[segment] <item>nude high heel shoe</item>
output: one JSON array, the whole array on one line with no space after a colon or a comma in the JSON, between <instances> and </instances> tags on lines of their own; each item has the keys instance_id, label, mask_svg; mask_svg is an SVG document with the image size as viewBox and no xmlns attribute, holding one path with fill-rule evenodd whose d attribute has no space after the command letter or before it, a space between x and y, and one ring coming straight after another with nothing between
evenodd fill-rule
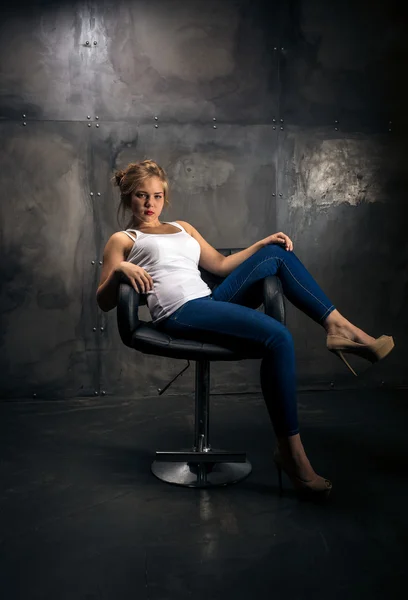
<instances>
[{"instance_id":1,"label":"nude high heel shoe","mask_svg":"<svg viewBox=\"0 0 408 600\"><path fill-rule=\"evenodd\" d=\"M394 347L394 342L392 336L383 335L378 338L371 344L362 344L348 339L340 335L332 334L327 334L327 349L339 356L356 377L357 373L353 369L344 356L342 352L346 352L354 354L366 359L373 363L379 361L389 354Z\"/></svg>"},{"instance_id":2,"label":"nude high heel shoe","mask_svg":"<svg viewBox=\"0 0 408 600\"><path fill-rule=\"evenodd\" d=\"M275 448L273 459L276 467L278 471L280 496L283 490L282 481L282 470L287 474L291 481L299 498L304 500L323 501L327 500L331 491L332 487L331 481L320 476L316 475L315 479L306 481L296 476L293 472L293 467L284 464L284 461L279 451L279 448Z\"/></svg>"}]
</instances>

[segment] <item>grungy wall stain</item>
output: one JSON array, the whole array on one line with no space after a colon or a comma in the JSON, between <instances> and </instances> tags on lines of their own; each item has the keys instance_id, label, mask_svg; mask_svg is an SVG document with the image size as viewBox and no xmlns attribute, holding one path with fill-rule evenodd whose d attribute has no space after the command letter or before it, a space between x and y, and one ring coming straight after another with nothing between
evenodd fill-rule
<instances>
[{"instance_id":1,"label":"grungy wall stain","mask_svg":"<svg viewBox=\"0 0 408 600\"><path fill-rule=\"evenodd\" d=\"M169 170L169 174L172 179L172 189L175 191L182 191L192 195L201 194L205 191L209 190L213 190L227 183L228 179L235 169L234 165L230 161L214 156L215 152L206 154L204 153L192 152L187 155L181 156L174 163Z\"/></svg>"},{"instance_id":2,"label":"grungy wall stain","mask_svg":"<svg viewBox=\"0 0 408 600\"><path fill-rule=\"evenodd\" d=\"M174 0L170 3L150 1L140 8L136 4L131 10L135 15L136 36L152 69L156 70L164 78L179 78L181 82L211 81L218 77L224 77L232 73L235 67L234 54L235 35L239 24L239 18L235 7L229 2L223 3L218 0L208 0L200 4L199 12L196 3ZM179 19L182 12L183 20Z\"/></svg>"},{"instance_id":3,"label":"grungy wall stain","mask_svg":"<svg viewBox=\"0 0 408 600\"><path fill-rule=\"evenodd\" d=\"M297 131L293 144L293 154L291 158L291 166L287 167L294 177L293 192L288 199L292 208L314 206L318 208L325 208L346 203L352 206L357 206L362 203L387 202L387 192L384 188L384 171L386 170L388 178L393 169L392 163L382 151L382 147L376 139L368 138L339 138L327 139L327 131L320 137L317 132L308 133Z\"/></svg>"}]
</instances>

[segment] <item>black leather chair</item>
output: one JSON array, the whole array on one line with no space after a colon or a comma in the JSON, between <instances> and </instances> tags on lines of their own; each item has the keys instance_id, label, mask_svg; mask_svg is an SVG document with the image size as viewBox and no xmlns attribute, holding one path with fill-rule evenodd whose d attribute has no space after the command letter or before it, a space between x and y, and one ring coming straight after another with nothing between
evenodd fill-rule
<instances>
[{"instance_id":1,"label":"black leather chair","mask_svg":"<svg viewBox=\"0 0 408 600\"><path fill-rule=\"evenodd\" d=\"M209 487L229 484L242 480L250 474L252 467L244 451L232 451L211 449L209 438L209 413L210 361L231 361L262 357L259 348L252 348L246 344L244 348L225 347L211 343L210 339L206 342L171 337L158 329L152 322L139 320L138 309L140 305L146 304L146 296L138 293L124 278L118 288L117 319L120 336L124 344L145 354L150 354L188 360L187 366L162 389L158 388L159 396L190 366L190 360L196 361L195 380L195 417L194 446L190 449L184 449L177 451L156 451L156 456L151 467L153 474L165 482L191 487ZM285 325L285 306L280 280L275 276L269 276L255 285L251 292L251 299L247 304L256 309L263 304L265 313ZM213 291L224 279L200 268L202 278ZM241 249L218 249L225 256Z\"/></svg>"}]
</instances>

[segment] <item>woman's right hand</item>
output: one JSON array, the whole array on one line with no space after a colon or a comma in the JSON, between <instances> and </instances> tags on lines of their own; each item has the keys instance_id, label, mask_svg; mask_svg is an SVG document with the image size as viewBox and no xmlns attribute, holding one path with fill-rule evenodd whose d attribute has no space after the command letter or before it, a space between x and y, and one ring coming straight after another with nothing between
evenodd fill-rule
<instances>
[{"instance_id":1,"label":"woman's right hand","mask_svg":"<svg viewBox=\"0 0 408 600\"><path fill-rule=\"evenodd\" d=\"M126 278L131 284L136 291L136 292L145 294L153 288L153 280L151 276L141 267L126 261L122 261L118 266L116 270L119 273L124 274Z\"/></svg>"}]
</instances>

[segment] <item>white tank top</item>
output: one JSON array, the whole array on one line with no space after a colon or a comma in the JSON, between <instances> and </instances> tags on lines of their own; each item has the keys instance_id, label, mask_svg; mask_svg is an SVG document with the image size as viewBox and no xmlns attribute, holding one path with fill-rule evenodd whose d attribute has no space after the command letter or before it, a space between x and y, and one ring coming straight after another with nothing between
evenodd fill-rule
<instances>
[{"instance_id":1,"label":"white tank top","mask_svg":"<svg viewBox=\"0 0 408 600\"><path fill-rule=\"evenodd\" d=\"M181 230L177 233L169 234L148 234L135 229L128 229L124 232L135 242L126 260L143 268L153 279L153 289L147 292L146 299L153 323L157 323L170 315L186 302L190 300L211 295L211 289L202 279L198 266L201 249L199 243L179 224L175 222L168 222ZM134 232L134 236L128 232Z\"/></svg>"}]
</instances>

